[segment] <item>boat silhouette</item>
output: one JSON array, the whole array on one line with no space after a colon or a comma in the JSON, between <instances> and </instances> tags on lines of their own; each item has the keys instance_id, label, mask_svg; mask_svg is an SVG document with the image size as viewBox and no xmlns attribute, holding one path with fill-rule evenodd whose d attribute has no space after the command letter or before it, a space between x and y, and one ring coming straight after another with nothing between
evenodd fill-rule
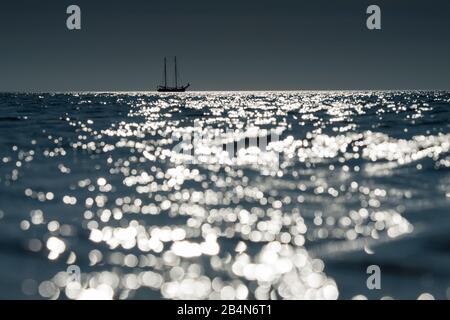
<instances>
[{"instance_id":1,"label":"boat silhouette","mask_svg":"<svg viewBox=\"0 0 450 320\"><path fill-rule=\"evenodd\" d=\"M175 86L172 87L167 85L167 60L165 56L164 59L164 85L161 85L157 87L157 91L160 92L185 92L185 91L190 85L190 84L178 86L178 79L177 60L175 55L174 60L174 72Z\"/></svg>"}]
</instances>

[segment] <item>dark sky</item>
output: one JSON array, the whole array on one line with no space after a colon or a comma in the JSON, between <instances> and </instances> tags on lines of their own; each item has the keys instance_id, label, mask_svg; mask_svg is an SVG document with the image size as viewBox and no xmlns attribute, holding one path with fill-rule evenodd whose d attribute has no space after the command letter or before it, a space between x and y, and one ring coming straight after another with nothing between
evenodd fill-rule
<instances>
[{"instance_id":1,"label":"dark sky","mask_svg":"<svg viewBox=\"0 0 450 320\"><path fill-rule=\"evenodd\" d=\"M271 90L351 89L450 89L450 0L380 0L376 1L356 0L333 1L329 0L173 0L169 1L137 0L118 1L110 0L0 0L0 91L24 91L117 90L121 91L152 90L161 82L163 56L178 55L182 79L191 83L193 90ZM82 10L82 31L68 31L66 27L66 7L71 4L78 4ZM366 7L371 4L378 4L382 10L382 31L370 31L366 29Z\"/></svg>"}]
</instances>

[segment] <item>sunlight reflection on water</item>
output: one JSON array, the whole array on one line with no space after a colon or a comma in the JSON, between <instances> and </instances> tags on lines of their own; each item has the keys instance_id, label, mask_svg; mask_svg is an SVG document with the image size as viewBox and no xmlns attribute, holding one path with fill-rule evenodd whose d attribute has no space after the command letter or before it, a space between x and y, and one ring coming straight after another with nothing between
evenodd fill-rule
<instances>
[{"instance_id":1,"label":"sunlight reflection on water","mask_svg":"<svg viewBox=\"0 0 450 320\"><path fill-rule=\"evenodd\" d=\"M27 251L54 262L44 263L52 274L45 278L38 272L23 283L24 293L36 291L43 298L102 299L143 297L181 299L338 299L340 285L328 272L321 254L338 254L359 242L369 256L378 242L392 241L415 231L407 216L408 199L416 198L416 209L432 197L423 193L423 186L407 183L409 175L428 177L441 170L432 198L436 208L449 205L450 132L448 125L450 96L443 93L334 92L312 93L256 93L194 93L179 95L107 94L31 95L3 96L2 104L10 107L11 119L3 120L0 179L1 187L0 213L8 217L18 226ZM266 134L276 132L277 138L268 142L266 151L247 146L244 141ZM71 282L66 271L68 264L81 267L81 282ZM244 140L240 150L229 154L223 147ZM202 135L198 142L182 138Z\"/></svg>"}]
</instances>

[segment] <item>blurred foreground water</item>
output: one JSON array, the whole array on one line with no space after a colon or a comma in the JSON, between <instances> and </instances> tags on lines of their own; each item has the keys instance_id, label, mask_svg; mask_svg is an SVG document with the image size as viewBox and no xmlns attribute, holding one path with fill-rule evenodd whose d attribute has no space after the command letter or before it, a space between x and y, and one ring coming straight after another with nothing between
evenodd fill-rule
<instances>
[{"instance_id":1,"label":"blurred foreground water","mask_svg":"<svg viewBox=\"0 0 450 320\"><path fill-rule=\"evenodd\" d=\"M386 298L405 299L450 298L450 94L445 92L193 92L179 95L161 95L137 93L71 94L0 94L0 298L139 299L315 299ZM368 265L378 265L381 269L381 290L369 290L366 285ZM267 148L251 147L251 139L266 139ZM68 277L68 266L80 271L79 278Z\"/></svg>"}]
</instances>

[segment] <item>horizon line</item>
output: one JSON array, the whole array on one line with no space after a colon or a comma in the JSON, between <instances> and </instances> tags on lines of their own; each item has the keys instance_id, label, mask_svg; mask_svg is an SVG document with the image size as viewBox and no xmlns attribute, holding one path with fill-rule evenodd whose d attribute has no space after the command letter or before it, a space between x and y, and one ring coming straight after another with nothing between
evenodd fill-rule
<instances>
[{"instance_id":1,"label":"horizon line","mask_svg":"<svg viewBox=\"0 0 450 320\"><path fill-rule=\"evenodd\" d=\"M450 89L422 89L414 89L408 88L410 89L292 89L259 89L253 90L249 89L237 90L194 90L183 92L172 92L162 93L155 90L61 90L51 91L41 90L19 91L21 90L0 91L0 94L55 94L86 93L94 93L98 94L105 93L139 93L165 95L172 94L207 93L234 92L238 93L261 92L333 92L382 92L409 91L436 92L443 91L445 92L450 91Z\"/></svg>"}]
</instances>

